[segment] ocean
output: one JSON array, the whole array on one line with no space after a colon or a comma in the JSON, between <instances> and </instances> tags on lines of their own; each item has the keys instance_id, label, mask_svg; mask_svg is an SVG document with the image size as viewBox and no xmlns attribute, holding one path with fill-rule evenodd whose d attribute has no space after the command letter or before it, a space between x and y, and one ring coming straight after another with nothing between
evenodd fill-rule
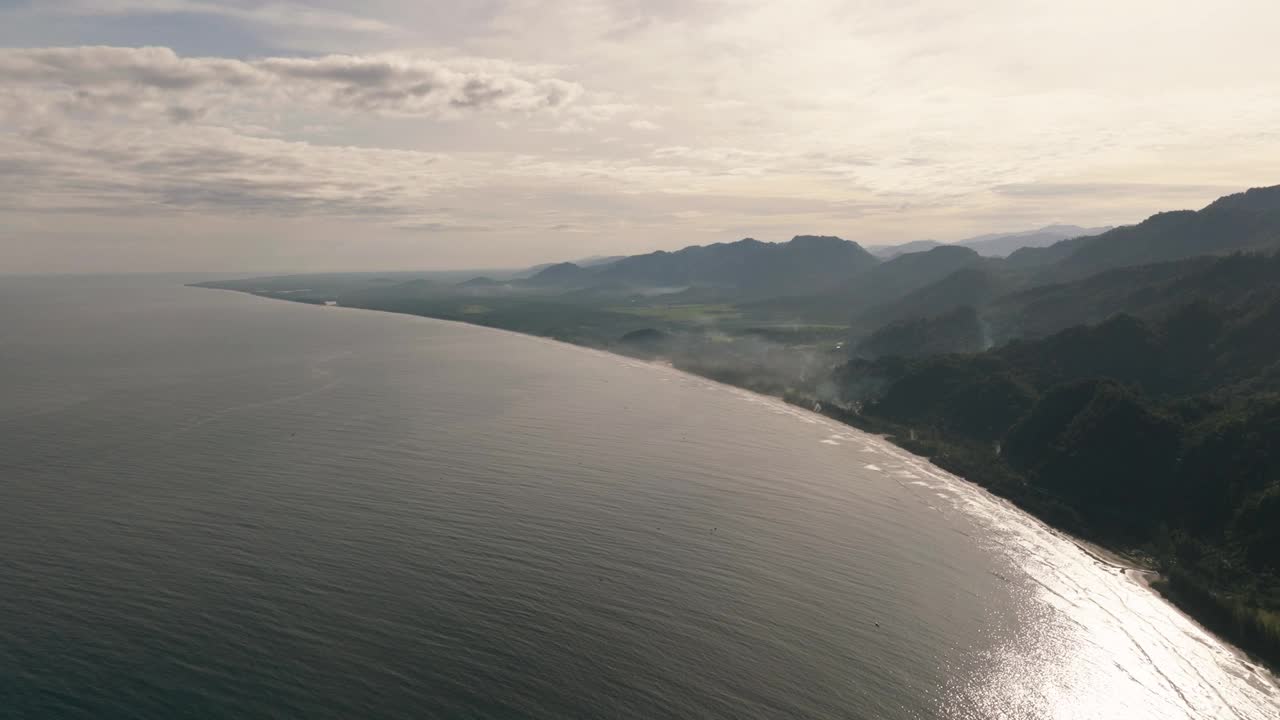
<instances>
[{"instance_id":1,"label":"ocean","mask_svg":"<svg viewBox=\"0 0 1280 720\"><path fill-rule=\"evenodd\" d=\"M1230 718L1270 720L1280 716L1280 692L1274 680L1147 590L1135 574L1105 561L1000 500L877 438L785 404L656 365L531 337L417 317L305 305L185 286L186 276L0 277L0 718Z\"/></svg>"}]
</instances>

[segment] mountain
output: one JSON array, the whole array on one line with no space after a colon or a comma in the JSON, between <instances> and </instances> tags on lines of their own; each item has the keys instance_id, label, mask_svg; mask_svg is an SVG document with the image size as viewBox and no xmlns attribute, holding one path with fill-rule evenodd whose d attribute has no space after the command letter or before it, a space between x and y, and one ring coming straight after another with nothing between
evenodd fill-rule
<instances>
[{"instance_id":1,"label":"mountain","mask_svg":"<svg viewBox=\"0 0 1280 720\"><path fill-rule=\"evenodd\" d=\"M982 265L983 259L972 249L948 245L942 245L927 251L900 255L879 265L872 270L848 280L839 288L827 294L829 300L843 304L848 313L876 304L900 298L919 288L926 286L962 269Z\"/></svg>"},{"instance_id":2,"label":"mountain","mask_svg":"<svg viewBox=\"0 0 1280 720\"><path fill-rule=\"evenodd\" d=\"M673 252L661 251L619 259L597 267L549 268L533 278L540 281L548 279L547 273L555 269L555 279L567 284L618 283L639 288L679 288L698 286L723 289L758 296L819 289L835 285L878 263L876 259L855 243L831 236L797 236L786 243L768 243L749 238L735 242L689 247Z\"/></svg>"},{"instance_id":3,"label":"mountain","mask_svg":"<svg viewBox=\"0 0 1280 720\"><path fill-rule=\"evenodd\" d=\"M1117 228L1096 236L1068 239L1045 248L1022 248L1008 257L1011 266L1037 270L1045 281L1059 281L1083 278L1109 269L1178 260L1203 255L1220 255L1240 250L1280 248L1280 185L1224 197L1197 211L1184 210L1159 213L1136 225Z\"/></svg>"},{"instance_id":4,"label":"mountain","mask_svg":"<svg viewBox=\"0 0 1280 720\"><path fill-rule=\"evenodd\" d=\"M589 270L571 262L563 262L550 265L540 270L525 280L526 284L537 286L571 286L589 282L593 275Z\"/></svg>"},{"instance_id":5,"label":"mountain","mask_svg":"<svg viewBox=\"0 0 1280 720\"><path fill-rule=\"evenodd\" d=\"M855 312L850 323L850 333L856 338L885 325L912 319L929 318L947 314L961 307L983 308L993 300L1015 289L1017 281L997 265L989 262L964 267L934 282L918 288L899 298Z\"/></svg>"},{"instance_id":6,"label":"mountain","mask_svg":"<svg viewBox=\"0 0 1280 720\"><path fill-rule=\"evenodd\" d=\"M625 257L620 255L606 256L595 255L572 261L570 263L585 268L602 266L616 261ZM537 275L543 271L554 266L564 264L560 263L549 262L535 265L514 274L515 278L530 278Z\"/></svg>"},{"instance_id":7,"label":"mountain","mask_svg":"<svg viewBox=\"0 0 1280 720\"><path fill-rule=\"evenodd\" d=\"M514 274L514 278L526 278L531 277L552 266L559 263L547 262L528 267L521 271Z\"/></svg>"},{"instance_id":8,"label":"mountain","mask_svg":"<svg viewBox=\"0 0 1280 720\"><path fill-rule=\"evenodd\" d=\"M980 353L853 360L837 375L849 399L859 398L857 421L871 431L891 433L910 449L1069 530L1119 548L1139 549L1168 579L1158 584L1161 591L1210 627L1275 665L1280 663L1280 628L1274 616L1280 605L1280 443L1280 290L1280 282L1260 283L1233 301L1223 297L1196 300L1175 307L1157 320L1118 314L1099 324L1072 327L1042 339L1015 342ZM1207 278L1257 274L1258 257L1209 262L1185 277ZM916 342L936 342L930 332Z\"/></svg>"},{"instance_id":9,"label":"mountain","mask_svg":"<svg viewBox=\"0 0 1280 720\"><path fill-rule=\"evenodd\" d=\"M578 265L582 267L596 267L611 264L628 256L621 255L601 256L591 256L574 261Z\"/></svg>"},{"instance_id":10,"label":"mountain","mask_svg":"<svg viewBox=\"0 0 1280 720\"><path fill-rule=\"evenodd\" d=\"M928 251L901 255L863 270L825 291L814 292L812 286L807 293L770 298L746 305L750 310L765 312L779 319L787 318L812 322L845 323L874 307L894 302L961 269L982 265L986 261L971 249L948 245L940 245Z\"/></svg>"},{"instance_id":11,"label":"mountain","mask_svg":"<svg viewBox=\"0 0 1280 720\"><path fill-rule=\"evenodd\" d=\"M457 284L457 287L464 288L486 288L500 286L504 285L505 283L486 276L478 276Z\"/></svg>"},{"instance_id":12,"label":"mountain","mask_svg":"<svg viewBox=\"0 0 1280 720\"><path fill-rule=\"evenodd\" d=\"M1004 261L990 260L985 278L965 275L934 288L926 286L897 301L869 307L854 316L851 330L855 338L888 324L940 315L965 304L977 307L996 343L1019 337L1042 337L1075 325L1099 323L1122 311L1148 320L1166 314L1179 304L1201 298L1236 303L1249 293L1280 283L1280 261L1265 254L1280 247L1280 187L1256 189L1218 199L1202 210L1159 213L1137 225L1114 229L1098 235L1067 239L1045 248L1023 248ZM1236 256L1243 249L1260 251Z\"/></svg>"},{"instance_id":13,"label":"mountain","mask_svg":"<svg viewBox=\"0 0 1280 720\"><path fill-rule=\"evenodd\" d=\"M905 254L911 253L924 252L944 244L933 240L920 240L899 244L868 246L867 250L877 257L886 260Z\"/></svg>"},{"instance_id":14,"label":"mountain","mask_svg":"<svg viewBox=\"0 0 1280 720\"><path fill-rule=\"evenodd\" d=\"M1089 228L1072 225L1049 225L1036 230L1020 232L991 234L960 241L956 244L972 248L985 257L1005 257L1022 248L1030 247L1034 248L1048 246L1065 239L1097 235L1112 229L1110 226Z\"/></svg>"},{"instance_id":15,"label":"mountain","mask_svg":"<svg viewBox=\"0 0 1280 720\"><path fill-rule=\"evenodd\" d=\"M887 324L865 338L855 346L854 355L858 357L875 358L886 356L910 357L949 353L981 352L985 346L985 332L977 312L972 306L961 306L941 315L903 320Z\"/></svg>"},{"instance_id":16,"label":"mountain","mask_svg":"<svg viewBox=\"0 0 1280 720\"><path fill-rule=\"evenodd\" d=\"M1038 337L1057 332L1073 325L1098 323L1117 313L1128 313L1148 320L1167 314L1180 305L1199 300L1209 300L1220 303L1239 304L1255 293L1280 285L1280 256L1255 253L1238 253L1221 257L1206 256L1176 261L1114 269L1072 282L1038 285L1006 294L991 301L983 311L997 338Z\"/></svg>"},{"instance_id":17,"label":"mountain","mask_svg":"<svg viewBox=\"0 0 1280 720\"><path fill-rule=\"evenodd\" d=\"M1090 228L1059 224L1028 231L986 234L950 243L943 243L932 240L921 240L901 244L868 246L868 251L883 259L890 259L902 254L922 252L944 244L950 244L970 248L987 257L1005 257L1023 247L1044 247L1065 239L1100 234L1113 228L1107 227Z\"/></svg>"}]
</instances>

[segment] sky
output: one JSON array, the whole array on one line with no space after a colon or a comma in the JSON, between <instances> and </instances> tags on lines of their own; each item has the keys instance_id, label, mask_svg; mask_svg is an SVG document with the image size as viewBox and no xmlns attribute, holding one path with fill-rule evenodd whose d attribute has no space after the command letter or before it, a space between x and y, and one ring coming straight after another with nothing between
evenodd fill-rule
<instances>
[{"instance_id":1,"label":"sky","mask_svg":"<svg viewBox=\"0 0 1280 720\"><path fill-rule=\"evenodd\" d=\"M948 240L1063 222L1088 226L1132 223L1160 210L1201 207L1220 195L1280 182L1280 67L1273 54L1280 7L1276 0L853 0L452 0L296 0L0 0L0 272L365 270L504 267L741 239L784 240L796 234L834 234L869 245L920 239Z\"/></svg>"}]
</instances>

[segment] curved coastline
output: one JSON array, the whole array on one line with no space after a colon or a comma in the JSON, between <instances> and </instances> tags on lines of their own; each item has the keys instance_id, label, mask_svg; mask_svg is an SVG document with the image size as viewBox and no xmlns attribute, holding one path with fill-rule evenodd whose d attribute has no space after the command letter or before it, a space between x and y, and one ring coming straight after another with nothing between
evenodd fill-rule
<instances>
[{"instance_id":1,"label":"curved coastline","mask_svg":"<svg viewBox=\"0 0 1280 720\"><path fill-rule=\"evenodd\" d=\"M918 452L916 447L891 433L876 430L851 421L849 414L827 405L815 410L815 398L772 395L667 362L613 351L607 348L577 343L548 336L462 320L401 311L340 305L335 302L316 303L273 294L191 283L188 287L220 290L267 299L315 306L328 311L347 310L411 317L501 332L663 368L772 401L786 404L791 409L823 419L885 441L897 449L1014 512L1035 525L1070 544L1098 564L1112 568L1215 639L1251 672L1268 678L1268 682L1280 692L1280 674L1264 660L1243 649L1228 637L1212 628L1189 606L1185 606L1160 587L1166 579L1154 568L1141 560L1072 533L1012 499L993 492L984 485L938 465L931 457Z\"/></svg>"}]
</instances>

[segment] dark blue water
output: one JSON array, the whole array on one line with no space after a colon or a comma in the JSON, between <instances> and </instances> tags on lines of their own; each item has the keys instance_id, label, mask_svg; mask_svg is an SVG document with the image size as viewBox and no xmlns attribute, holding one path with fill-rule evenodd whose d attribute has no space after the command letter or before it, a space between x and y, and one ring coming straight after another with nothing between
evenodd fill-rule
<instances>
[{"instance_id":1,"label":"dark blue water","mask_svg":"<svg viewBox=\"0 0 1280 720\"><path fill-rule=\"evenodd\" d=\"M0 716L21 718L328 717L1120 718L1277 717L1276 685L1126 575L990 497L874 438L768 400L656 367L537 339L417 318L295 304L182 286L183 278L0 278Z\"/></svg>"}]
</instances>

